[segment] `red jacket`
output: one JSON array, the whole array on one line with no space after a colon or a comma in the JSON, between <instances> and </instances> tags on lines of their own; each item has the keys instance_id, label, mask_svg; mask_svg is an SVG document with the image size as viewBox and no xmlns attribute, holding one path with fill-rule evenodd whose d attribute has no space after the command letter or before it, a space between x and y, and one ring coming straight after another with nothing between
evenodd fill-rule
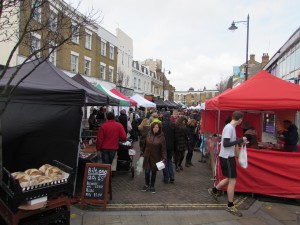
<instances>
[{"instance_id":1,"label":"red jacket","mask_svg":"<svg viewBox=\"0 0 300 225\"><path fill-rule=\"evenodd\" d=\"M104 123L100 127L98 132L97 137L96 147L97 151L101 151L101 149L105 149L116 150L119 148L119 140L126 141L126 134L124 129L121 123L117 122L114 120L109 120Z\"/></svg>"}]
</instances>

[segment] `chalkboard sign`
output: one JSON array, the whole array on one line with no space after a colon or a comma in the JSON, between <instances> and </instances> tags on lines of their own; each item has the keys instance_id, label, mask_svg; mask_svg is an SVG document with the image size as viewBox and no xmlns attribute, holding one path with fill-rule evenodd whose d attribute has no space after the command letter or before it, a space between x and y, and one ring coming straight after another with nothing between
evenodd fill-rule
<instances>
[{"instance_id":1,"label":"chalkboard sign","mask_svg":"<svg viewBox=\"0 0 300 225\"><path fill-rule=\"evenodd\" d=\"M106 209L106 205L107 193L109 191L111 196L110 168L109 164L87 163L85 167L85 172L83 181L83 185L80 208L82 209L83 207L83 203L86 202L99 203L103 203L104 205L104 209Z\"/></svg>"}]
</instances>

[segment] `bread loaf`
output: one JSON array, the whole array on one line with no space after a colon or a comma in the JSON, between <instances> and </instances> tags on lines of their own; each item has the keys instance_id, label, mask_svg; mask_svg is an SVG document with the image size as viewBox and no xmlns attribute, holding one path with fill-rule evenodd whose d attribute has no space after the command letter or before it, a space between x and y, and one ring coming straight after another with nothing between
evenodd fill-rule
<instances>
[{"instance_id":1,"label":"bread loaf","mask_svg":"<svg viewBox=\"0 0 300 225\"><path fill-rule=\"evenodd\" d=\"M20 185L22 188L29 187L30 185L30 176L27 174L23 172L16 172L11 174L14 178L18 180Z\"/></svg>"},{"instance_id":2,"label":"bread loaf","mask_svg":"<svg viewBox=\"0 0 300 225\"><path fill-rule=\"evenodd\" d=\"M29 169L24 172L29 175L31 177L44 175L45 174L41 171L37 169Z\"/></svg>"},{"instance_id":3,"label":"bread loaf","mask_svg":"<svg viewBox=\"0 0 300 225\"><path fill-rule=\"evenodd\" d=\"M49 164L45 164L43 165L38 169L41 171L45 174L47 169L48 169L53 166Z\"/></svg>"},{"instance_id":4,"label":"bread loaf","mask_svg":"<svg viewBox=\"0 0 300 225\"><path fill-rule=\"evenodd\" d=\"M63 172L58 168L53 166L49 168L48 168L45 173L45 175L51 177L56 176L60 176L62 179L63 175Z\"/></svg>"}]
</instances>

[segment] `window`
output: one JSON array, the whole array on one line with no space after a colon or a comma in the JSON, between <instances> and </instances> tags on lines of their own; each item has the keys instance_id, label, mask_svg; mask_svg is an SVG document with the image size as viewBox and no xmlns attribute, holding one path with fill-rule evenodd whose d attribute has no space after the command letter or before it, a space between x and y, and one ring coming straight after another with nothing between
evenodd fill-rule
<instances>
[{"instance_id":1,"label":"window","mask_svg":"<svg viewBox=\"0 0 300 225\"><path fill-rule=\"evenodd\" d=\"M141 81L142 80L138 79L138 88L140 91L141 87Z\"/></svg>"},{"instance_id":2,"label":"window","mask_svg":"<svg viewBox=\"0 0 300 225\"><path fill-rule=\"evenodd\" d=\"M40 57L40 52L41 54L40 50L41 46L40 47L41 43L41 35L33 33L31 35L31 53L33 53L36 57Z\"/></svg>"},{"instance_id":3,"label":"window","mask_svg":"<svg viewBox=\"0 0 300 225\"><path fill-rule=\"evenodd\" d=\"M50 62L54 65L56 66L56 56L57 54L56 49L52 50L54 49L50 47L49 50L49 62ZM52 43L50 43L51 46L56 46Z\"/></svg>"},{"instance_id":4,"label":"window","mask_svg":"<svg viewBox=\"0 0 300 225\"><path fill-rule=\"evenodd\" d=\"M112 82L113 82L113 76L114 68L113 67L109 67L109 81Z\"/></svg>"},{"instance_id":5,"label":"window","mask_svg":"<svg viewBox=\"0 0 300 225\"><path fill-rule=\"evenodd\" d=\"M106 66L105 64L101 64L100 67L100 79L105 80L105 76Z\"/></svg>"},{"instance_id":6,"label":"window","mask_svg":"<svg viewBox=\"0 0 300 225\"><path fill-rule=\"evenodd\" d=\"M79 54L75 52L72 52L71 50L71 72L78 73L78 62Z\"/></svg>"},{"instance_id":7,"label":"window","mask_svg":"<svg viewBox=\"0 0 300 225\"><path fill-rule=\"evenodd\" d=\"M114 58L114 46L111 45L110 47L110 51L109 56L112 61Z\"/></svg>"},{"instance_id":8,"label":"window","mask_svg":"<svg viewBox=\"0 0 300 225\"><path fill-rule=\"evenodd\" d=\"M91 49L92 41L92 33L90 31L86 30L85 46L85 48L90 49Z\"/></svg>"},{"instance_id":9,"label":"window","mask_svg":"<svg viewBox=\"0 0 300 225\"><path fill-rule=\"evenodd\" d=\"M144 81L144 91L146 91L146 81Z\"/></svg>"},{"instance_id":10,"label":"window","mask_svg":"<svg viewBox=\"0 0 300 225\"><path fill-rule=\"evenodd\" d=\"M106 56L106 42L102 41L101 42L101 55Z\"/></svg>"},{"instance_id":11,"label":"window","mask_svg":"<svg viewBox=\"0 0 300 225\"><path fill-rule=\"evenodd\" d=\"M50 14L49 20L50 20L49 22L50 30L54 31L53 32L57 31L57 13L55 11L51 11Z\"/></svg>"},{"instance_id":12,"label":"window","mask_svg":"<svg viewBox=\"0 0 300 225\"><path fill-rule=\"evenodd\" d=\"M134 89L138 88L137 87L137 80L135 76L134 78Z\"/></svg>"},{"instance_id":13,"label":"window","mask_svg":"<svg viewBox=\"0 0 300 225\"><path fill-rule=\"evenodd\" d=\"M72 42L77 43L75 44L79 44L79 26L76 24L72 23Z\"/></svg>"},{"instance_id":14,"label":"window","mask_svg":"<svg viewBox=\"0 0 300 225\"><path fill-rule=\"evenodd\" d=\"M91 58L87 57L85 57L85 61L84 62L85 68L84 73L86 76L90 76L91 74Z\"/></svg>"},{"instance_id":15,"label":"window","mask_svg":"<svg viewBox=\"0 0 300 225\"><path fill-rule=\"evenodd\" d=\"M40 1L36 0L31 0L31 8L33 11L33 19L39 22L41 22L41 5L42 3Z\"/></svg>"}]
</instances>

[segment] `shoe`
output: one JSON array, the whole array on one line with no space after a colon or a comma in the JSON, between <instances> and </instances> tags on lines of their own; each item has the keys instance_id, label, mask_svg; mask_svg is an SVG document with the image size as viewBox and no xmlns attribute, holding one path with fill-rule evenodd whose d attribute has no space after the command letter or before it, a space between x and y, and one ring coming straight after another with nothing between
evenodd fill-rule
<instances>
[{"instance_id":1,"label":"shoe","mask_svg":"<svg viewBox=\"0 0 300 225\"><path fill-rule=\"evenodd\" d=\"M185 163L185 167L189 167L190 165L187 163Z\"/></svg>"},{"instance_id":2,"label":"shoe","mask_svg":"<svg viewBox=\"0 0 300 225\"><path fill-rule=\"evenodd\" d=\"M180 170L178 166L175 170L177 171L175 172L180 172Z\"/></svg>"},{"instance_id":3,"label":"shoe","mask_svg":"<svg viewBox=\"0 0 300 225\"><path fill-rule=\"evenodd\" d=\"M190 162L187 164L190 166L195 166Z\"/></svg>"},{"instance_id":4,"label":"shoe","mask_svg":"<svg viewBox=\"0 0 300 225\"><path fill-rule=\"evenodd\" d=\"M150 187L150 192L154 194L156 193L155 188L154 187Z\"/></svg>"},{"instance_id":5,"label":"shoe","mask_svg":"<svg viewBox=\"0 0 300 225\"><path fill-rule=\"evenodd\" d=\"M243 215L235 206L229 207L227 205L226 210L227 211L230 213L239 217L242 217Z\"/></svg>"},{"instance_id":6,"label":"shoe","mask_svg":"<svg viewBox=\"0 0 300 225\"><path fill-rule=\"evenodd\" d=\"M208 191L209 195L213 197L212 198L216 201L218 201L218 195L214 193L213 194L212 188L209 188Z\"/></svg>"},{"instance_id":7,"label":"shoe","mask_svg":"<svg viewBox=\"0 0 300 225\"><path fill-rule=\"evenodd\" d=\"M150 187L147 185L145 185L143 186L141 191L145 192L149 190Z\"/></svg>"},{"instance_id":8,"label":"shoe","mask_svg":"<svg viewBox=\"0 0 300 225\"><path fill-rule=\"evenodd\" d=\"M175 179L173 178L171 178L170 181L170 183L174 184Z\"/></svg>"},{"instance_id":9,"label":"shoe","mask_svg":"<svg viewBox=\"0 0 300 225\"><path fill-rule=\"evenodd\" d=\"M183 170L183 167L181 165L179 166L180 170Z\"/></svg>"}]
</instances>

